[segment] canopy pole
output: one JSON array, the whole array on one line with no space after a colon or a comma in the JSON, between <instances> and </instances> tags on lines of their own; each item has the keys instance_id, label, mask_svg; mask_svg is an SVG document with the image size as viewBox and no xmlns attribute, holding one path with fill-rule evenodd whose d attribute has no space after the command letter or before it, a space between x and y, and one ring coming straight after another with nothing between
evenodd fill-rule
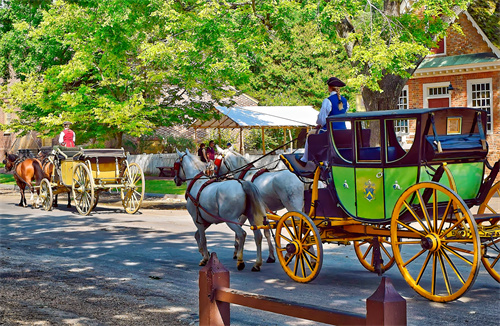
<instances>
[{"instance_id":1,"label":"canopy pole","mask_svg":"<svg viewBox=\"0 0 500 326\"><path fill-rule=\"evenodd\" d=\"M221 132L220 127L216 128L218 129L218 142L220 146L224 148L224 146L222 146L221 141Z\"/></svg>"},{"instance_id":2,"label":"canopy pole","mask_svg":"<svg viewBox=\"0 0 500 326\"><path fill-rule=\"evenodd\" d=\"M266 153L265 148L265 136L264 127L261 127L261 131L262 145L263 155L267 154Z\"/></svg>"},{"instance_id":3,"label":"canopy pole","mask_svg":"<svg viewBox=\"0 0 500 326\"><path fill-rule=\"evenodd\" d=\"M292 141L293 138L292 133L291 134L291 129L288 129L289 137ZM290 152L293 152L293 142L290 142Z\"/></svg>"},{"instance_id":4,"label":"canopy pole","mask_svg":"<svg viewBox=\"0 0 500 326\"><path fill-rule=\"evenodd\" d=\"M285 126L283 129L284 134L283 145L282 143L284 152L286 152L286 145L285 145L287 141L287 129Z\"/></svg>"},{"instance_id":5,"label":"canopy pole","mask_svg":"<svg viewBox=\"0 0 500 326\"><path fill-rule=\"evenodd\" d=\"M198 144L197 135L197 128L194 128L194 141L196 145Z\"/></svg>"},{"instance_id":6,"label":"canopy pole","mask_svg":"<svg viewBox=\"0 0 500 326\"><path fill-rule=\"evenodd\" d=\"M240 154L244 155L242 154L244 154L243 149L243 139L242 135L243 131L243 128L240 128L240 136L239 134L240 138L239 136L240 140L240 148L239 150Z\"/></svg>"}]
</instances>

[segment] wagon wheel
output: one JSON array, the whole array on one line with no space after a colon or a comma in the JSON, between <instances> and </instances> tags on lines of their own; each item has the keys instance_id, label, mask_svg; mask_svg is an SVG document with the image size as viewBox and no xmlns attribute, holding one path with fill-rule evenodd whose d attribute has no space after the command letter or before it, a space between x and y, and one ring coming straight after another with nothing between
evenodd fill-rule
<instances>
[{"instance_id":1,"label":"wagon wheel","mask_svg":"<svg viewBox=\"0 0 500 326\"><path fill-rule=\"evenodd\" d=\"M124 188L121 188L121 197L123 206L127 213L133 214L139 209L142 203L144 197L145 187L145 181L144 174L140 166L136 163L132 163L125 169L123 181L124 183Z\"/></svg>"},{"instance_id":2,"label":"wagon wheel","mask_svg":"<svg viewBox=\"0 0 500 326\"><path fill-rule=\"evenodd\" d=\"M94 181L90 172L87 166L83 163L79 163L74 167L72 186L72 193L75 203L76 208L81 215L88 215L91 211L94 206Z\"/></svg>"},{"instance_id":3,"label":"wagon wheel","mask_svg":"<svg viewBox=\"0 0 500 326\"><path fill-rule=\"evenodd\" d=\"M275 240L278 257L280 263L287 275L297 282L311 282L318 274L322 267L323 253L322 243L317 228L310 218L301 212L291 211L283 215L277 224Z\"/></svg>"},{"instance_id":4,"label":"wagon wheel","mask_svg":"<svg viewBox=\"0 0 500 326\"><path fill-rule=\"evenodd\" d=\"M481 258L484 266L489 273L496 281L500 282L500 239L492 239L492 238L482 242L483 254ZM489 191L484 201L478 209L478 214L495 214L497 217L500 213L500 182L497 182ZM499 217L478 222L482 226L488 226L497 225L499 221Z\"/></svg>"},{"instance_id":5,"label":"wagon wheel","mask_svg":"<svg viewBox=\"0 0 500 326\"><path fill-rule=\"evenodd\" d=\"M479 267L480 241L476 224L469 210L461 198L449 188L434 182L422 182L407 189L400 197L396 203L393 211L391 223L391 238L392 248L397 265L408 284L418 293L424 297L434 301L443 302L451 301L460 297L472 286L478 273Z\"/></svg>"},{"instance_id":6,"label":"wagon wheel","mask_svg":"<svg viewBox=\"0 0 500 326\"><path fill-rule=\"evenodd\" d=\"M368 271L372 272L376 272L373 262L374 258L373 242L373 238L367 238L362 241L353 241L355 252L360 262ZM381 257L384 264L381 266L384 272L393 266L395 260L392 252L390 239L387 237L377 237L380 244L381 253Z\"/></svg>"},{"instance_id":7,"label":"wagon wheel","mask_svg":"<svg viewBox=\"0 0 500 326\"><path fill-rule=\"evenodd\" d=\"M39 197L41 201L41 204L44 210L49 211L52 209L53 201L53 195L52 188L48 179L44 178L41 182L40 187Z\"/></svg>"},{"instance_id":8,"label":"wagon wheel","mask_svg":"<svg viewBox=\"0 0 500 326\"><path fill-rule=\"evenodd\" d=\"M99 201L99 199L100 191L95 191L94 196L94 201L92 209L93 210L95 209Z\"/></svg>"}]
</instances>

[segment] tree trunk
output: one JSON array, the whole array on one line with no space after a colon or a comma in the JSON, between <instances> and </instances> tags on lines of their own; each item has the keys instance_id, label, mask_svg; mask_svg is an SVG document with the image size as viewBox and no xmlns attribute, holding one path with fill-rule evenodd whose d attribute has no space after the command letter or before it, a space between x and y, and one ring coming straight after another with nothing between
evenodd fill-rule
<instances>
[{"instance_id":1,"label":"tree trunk","mask_svg":"<svg viewBox=\"0 0 500 326\"><path fill-rule=\"evenodd\" d=\"M379 85L382 90L382 92L371 90L365 86L362 91L363 100L367 111L392 110L398 108L398 103L401 92L405 85L408 79L395 75L386 75L379 81Z\"/></svg>"}]
</instances>

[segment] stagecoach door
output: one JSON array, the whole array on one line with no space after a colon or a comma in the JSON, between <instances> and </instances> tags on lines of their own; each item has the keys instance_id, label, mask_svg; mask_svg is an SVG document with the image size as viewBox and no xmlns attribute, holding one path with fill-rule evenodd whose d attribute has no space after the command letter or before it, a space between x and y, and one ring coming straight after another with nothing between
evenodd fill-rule
<instances>
[{"instance_id":1,"label":"stagecoach door","mask_svg":"<svg viewBox=\"0 0 500 326\"><path fill-rule=\"evenodd\" d=\"M355 166L356 194L357 211L356 215L360 218L370 220L377 220L384 219L385 212L384 185L383 173L381 157L380 134L380 120L364 120L362 121L355 121L355 142L356 153L355 157L356 161Z\"/></svg>"}]
</instances>

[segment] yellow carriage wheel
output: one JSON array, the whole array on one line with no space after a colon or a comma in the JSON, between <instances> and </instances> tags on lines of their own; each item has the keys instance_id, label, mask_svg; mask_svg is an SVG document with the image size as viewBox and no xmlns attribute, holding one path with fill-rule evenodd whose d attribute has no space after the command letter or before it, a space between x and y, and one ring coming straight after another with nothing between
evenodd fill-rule
<instances>
[{"instance_id":1,"label":"yellow carriage wheel","mask_svg":"<svg viewBox=\"0 0 500 326\"><path fill-rule=\"evenodd\" d=\"M463 295L473 284L477 276L479 268L480 242L476 224L468 208L460 197L449 188L434 182L423 182L412 186L403 193L395 204L391 221L391 238L392 248L396 263L406 281L417 293L430 300L440 302L446 302L454 300Z\"/></svg>"},{"instance_id":2,"label":"yellow carriage wheel","mask_svg":"<svg viewBox=\"0 0 500 326\"><path fill-rule=\"evenodd\" d=\"M82 215L88 215L91 211L94 206L94 181L91 173L87 166L83 163L78 163L74 168L72 186L72 194L74 199L75 205L78 211Z\"/></svg>"},{"instance_id":3,"label":"yellow carriage wheel","mask_svg":"<svg viewBox=\"0 0 500 326\"><path fill-rule=\"evenodd\" d=\"M483 265L491 276L498 282L500 282L500 239L483 239L482 246L483 254L481 258ZM500 213L500 182L497 182L489 191L484 201L478 209L478 214L495 214L497 217ZM486 227L494 225L498 225L499 219L497 218L493 218L488 220L484 220L478 223Z\"/></svg>"},{"instance_id":4,"label":"yellow carriage wheel","mask_svg":"<svg viewBox=\"0 0 500 326\"><path fill-rule=\"evenodd\" d=\"M52 209L53 203L53 194L51 185L48 179L44 178L41 182L40 187L39 197L41 201L41 204L44 210L49 211Z\"/></svg>"},{"instance_id":5,"label":"yellow carriage wheel","mask_svg":"<svg viewBox=\"0 0 500 326\"><path fill-rule=\"evenodd\" d=\"M275 239L278 258L280 263L287 275L295 281L304 283L309 282L315 279L321 270L323 257L323 252L322 243L316 226L310 218L301 212L291 211L281 217L276 226L276 234Z\"/></svg>"},{"instance_id":6,"label":"yellow carriage wheel","mask_svg":"<svg viewBox=\"0 0 500 326\"><path fill-rule=\"evenodd\" d=\"M353 241L353 243L356 255L364 268L371 272L375 272L374 262L373 237L365 239L361 241ZM382 267L383 271L387 271L388 269L392 267L395 261L394 257L392 253L391 243L388 237L378 237L380 248L381 257L383 261Z\"/></svg>"},{"instance_id":7,"label":"yellow carriage wheel","mask_svg":"<svg viewBox=\"0 0 500 326\"><path fill-rule=\"evenodd\" d=\"M121 194L122 204L125 209L127 213L132 214L138 211L142 203L144 197L145 189L145 179L143 171L140 166L136 163L132 163L128 165L124 172L124 179L123 177L124 188L121 188Z\"/></svg>"}]
</instances>

